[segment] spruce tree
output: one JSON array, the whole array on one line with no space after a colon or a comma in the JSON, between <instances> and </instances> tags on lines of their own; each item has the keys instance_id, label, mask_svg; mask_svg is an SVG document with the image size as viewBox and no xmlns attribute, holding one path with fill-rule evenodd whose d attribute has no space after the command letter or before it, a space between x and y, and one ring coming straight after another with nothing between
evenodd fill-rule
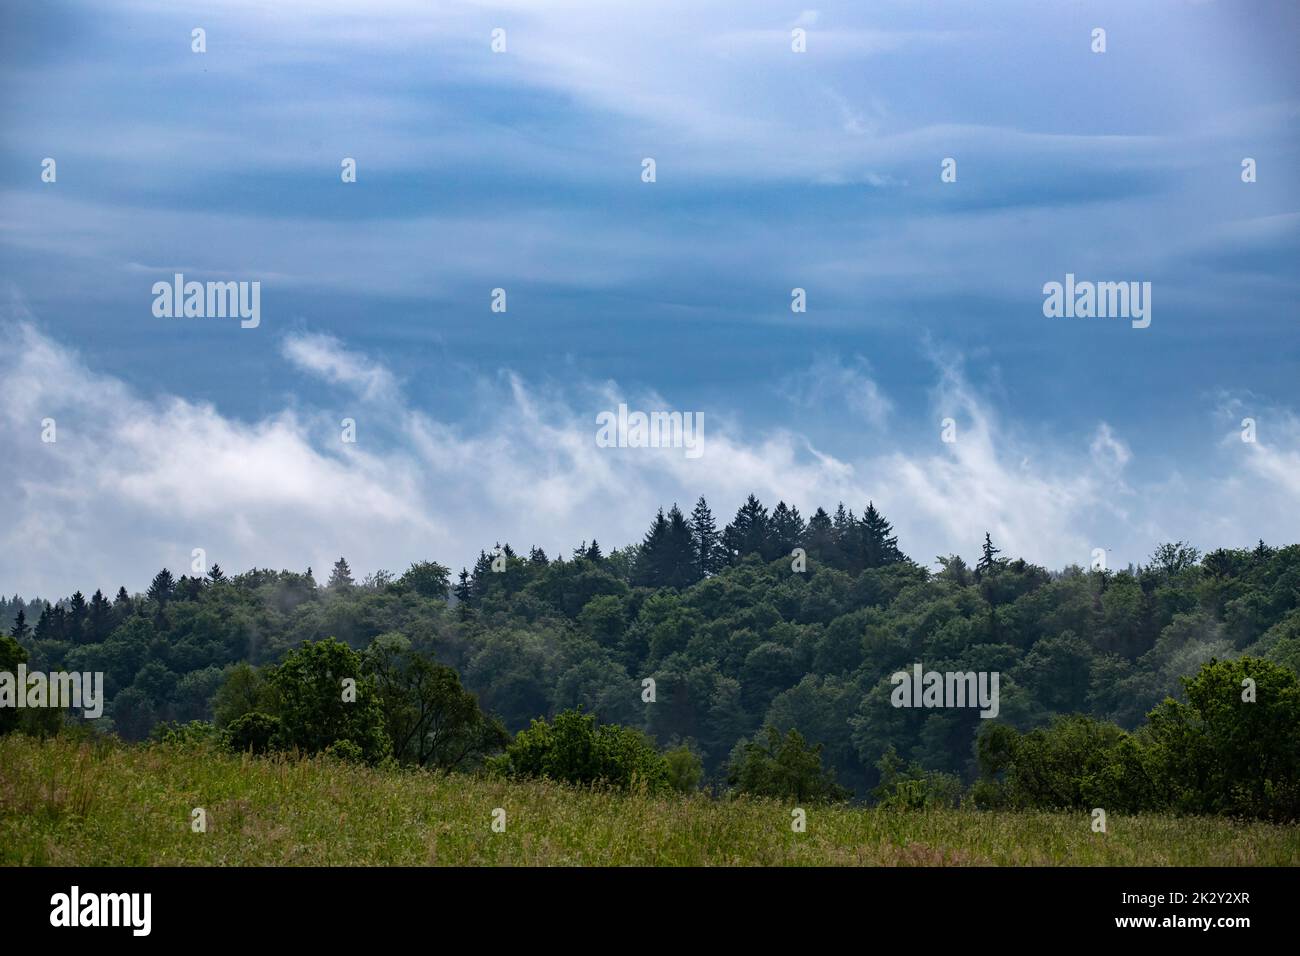
<instances>
[{"instance_id":1,"label":"spruce tree","mask_svg":"<svg viewBox=\"0 0 1300 956\"><path fill-rule=\"evenodd\" d=\"M698 580L716 573L723 565L723 556L721 552L721 544L714 517L704 497L700 496L693 510L690 523L694 554L695 576Z\"/></svg>"},{"instance_id":2,"label":"spruce tree","mask_svg":"<svg viewBox=\"0 0 1300 956\"><path fill-rule=\"evenodd\" d=\"M789 555L793 549L802 545L806 530L805 524L797 508L788 507L784 501L780 501L772 513L770 522L771 530L770 534L774 556Z\"/></svg>"},{"instance_id":3,"label":"spruce tree","mask_svg":"<svg viewBox=\"0 0 1300 956\"><path fill-rule=\"evenodd\" d=\"M53 610L49 602L46 601L33 632L33 637L36 642L56 639Z\"/></svg>"},{"instance_id":4,"label":"spruce tree","mask_svg":"<svg viewBox=\"0 0 1300 956\"><path fill-rule=\"evenodd\" d=\"M341 556L334 564L331 575L327 584L328 589L346 589L354 586L354 581L347 561Z\"/></svg>"},{"instance_id":5,"label":"spruce tree","mask_svg":"<svg viewBox=\"0 0 1300 956\"><path fill-rule=\"evenodd\" d=\"M637 553L632 583L639 586L656 587L663 586L666 572L669 524L661 507L645 536Z\"/></svg>"},{"instance_id":6,"label":"spruce tree","mask_svg":"<svg viewBox=\"0 0 1300 956\"><path fill-rule=\"evenodd\" d=\"M838 550L835 543L834 530L831 518L823 508L818 507L811 519L809 519L804 536L804 547L809 555L833 567L838 567Z\"/></svg>"},{"instance_id":7,"label":"spruce tree","mask_svg":"<svg viewBox=\"0 0 1300 956\"><path fill-rule=\"evenodd\" d=\"M112 606L101 591L97 589L90 602L86 637L89 642L99 643L105 640L111 632L113 624L112 615Z\"/></svg>"},{"instance_id":8,"label":"spruce tree","mask_svg":"<svg viewBox=\"0 0 1300 956\"><path fill-rule=\"evenodd\" d=\"M66 626L68 631L66 639L75 644L79 644L85 642L85 629L89 611L87 603L82 592L77 589L70 600Z\"/></svg>"},{"instance_id":9,"label":"spruce tree","mask_svg":"<svg viewBox=\"0 0 1300 956\"><path fill-rule=\"evenodd\" d=\"M146 593L147 598L164 607L174 596L175 583L170 571L164 568L154 577Z\"/></svg>"},{"instance_id":10,"label":"spruce tree","mask_svg":"<svg viewBox=\"0 0 1300 956\"><path fill-rule=\"evenodd\" d=\"M695 573L694 547L690 525L676 503L674 503L667 516L668 526L661 563L662 571L661 585L678 588L685 588L699 579Z\"/></svg>"},{"instance_id":11,"label":"spruce tree","mask_svg":"<svg viewBox=\"0 0 1300 956\"><path fill-rule=\"evenodd\" d=\"M875 568L902 561L903 556L897 545L897 537L892 535L892 525L875 508L873 502L869 502L868 508L860 521L860 551L865 568Z\"/></svg>"},{"instance_id":12,"label":"spruce tree","mask_svg":"<svg viewBox=\"0 0 1300 956\"><path fill-rule=\"evenodd\" d=\"M982 550L982 555L976 567L976 579L978 580L996 571L1001 565L1001 560L996 557L1001 551L993 546L990 533L986 532L985 540Z\"/></svg>"},{"instance_id":13,"label":"spruce tree","mask_svg":"<svg viewBox=\"0 0 1300 956\"><path fill-rule=\"evenodd\" d=\"M214 585L222 583L226 581L226 576L218 563L214 562L208 573L208 579Z\"/></svg>"},{"instance_id":14,"label":"spruce tree","mask_svg":"<svg viewBox=\"0 0 1300 956\"><path fill-rule=\"evenodd\" d=\"M751 492L744 504L739 508L735 517L723 532L723 543L729 562L738 563L746 554L757 553L766 561L776 556L770 536L769 518L767 510Z\"/></svg>"},{"instance_id":15,"label":"spruce tree","mask_svg":"<svg viewBox=\"0 0 1300 956\"><path fill-rule=\"evenodd\" d=\"M21 608L19 608L10 632L10 636L22 644L31 632L31 628L27 625L25 611Z\"/></svg>"}]
</instances>

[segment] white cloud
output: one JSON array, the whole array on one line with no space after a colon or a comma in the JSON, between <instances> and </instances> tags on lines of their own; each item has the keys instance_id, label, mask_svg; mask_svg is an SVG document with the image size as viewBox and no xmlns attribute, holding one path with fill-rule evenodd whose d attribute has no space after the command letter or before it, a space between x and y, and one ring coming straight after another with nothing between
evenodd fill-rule
<instances>
[{"instance_id":1,"label":"white cloud","mask_svg":"<svg viewBox=\"0 0 1300 956\"><path fill-rule=\"evenodd\" d=\"M1106 424L1076 448L1028 440L999 418L953 363L942 366L933 404L934 434L918 447L872 447L851 461L829 455L788 429L750 437L729 418L706 410L705 454L695 462L673 449L609 449L595 447L595 413L625 400L634 407L665 407L657 395L627 395L613 383L583 385L565 396L534 388L508 372L475 423L448 424L408 405L386 368L331 339L306 334L286 340L283 351L302 369L378 402L358 420L358 444L343 444L334 417L317 410L280 411L252 423L226 417L214 406L174 396L145 399L118 380L90 369L73 353L26 323L8 329L0 346L0 436L8 453L0 462L5 496L0 551L0 591L56 597L80 589L141 588L160 566L187 573L192 548L199 547L230 571L255 566L325 569L341 553L361 572L430 557L458 567L498 540L564 551L595 535L608 547L638 540L656 506L707 496L722 522L751 490L770 505L782 498L807 512L842 501L858 510L872 498L893 521L906 550L920 561L955 550L971 555L987 529L1004 552L1054 566L1086 562L1093 546L1111 547L1115 564L1144 559L1160 539L1187 538L1209 547L1298 539L1300 427L1278 413L1279 432L1244 452L1222 446L1230 472L1216 476L1203 467L1149 488L1120 481L1133 453ZM939 414L958 419L958 442L939 441ZM40 442L41 419L57 420L57 443Z\"/></svg>"}]
</instances>

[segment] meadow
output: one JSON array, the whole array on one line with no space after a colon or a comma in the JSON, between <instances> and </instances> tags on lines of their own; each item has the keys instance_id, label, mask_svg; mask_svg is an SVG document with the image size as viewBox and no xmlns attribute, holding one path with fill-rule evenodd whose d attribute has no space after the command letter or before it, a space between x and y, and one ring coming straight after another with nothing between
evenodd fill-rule
<instances>
[{"instance_id":1,"label":"meadow","mask_svg":"<svg viewBox=\"0 0 1300 956\"><path fill-rule=\"evenodd\" d=\"M467 775L366 767L329 758L251 757L174 745L130 745L9 735L0 739L0 863L7 865L151 865L626 866L865 866L1038 865L1264 866L1300 864L1300 827L1217 818L1110 814L1105 833L1093 833L1088 814L959 810L900 811L848 805L806 808L806 832L791 832L792 805L772 800L642 795L567 787L546 781L505 781ZM206 832L193 831L193 809L205 810ZM505 832L491 829L496 808L505 809Z\"/></svg>"}]
</instances>

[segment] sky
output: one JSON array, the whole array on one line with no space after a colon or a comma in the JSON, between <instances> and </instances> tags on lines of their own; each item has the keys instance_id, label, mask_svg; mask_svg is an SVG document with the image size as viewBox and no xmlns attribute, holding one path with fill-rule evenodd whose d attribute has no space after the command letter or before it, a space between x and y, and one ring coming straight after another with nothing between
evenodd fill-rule
<instances>
[{"instance_id":1,"label":"sky","mask_svg":"<svg viewBox=\"0 0 1300 956\"><path fill-rule=\"evenodd\" d=\"M0 9L0 592L55 599L77 590L142 590L159 567L189 574L194 548L227 570L312 567L320 579L342 554L358 576L431 558L458 569L498 541L565 554L594 535L607 549L639 540L657 509L706 497L723 524L749 493L801 508L878 505L916 561L956 552L973 561L987 530L1004 553L1055 568L1088 564L1101 547L1111 568L1144 561L1161 541L1187 540L1202 549L1300 541L1300 185L1300 6L1290 2L924 2L485 2L54 2ZM261 321L155 316L153 285L178 273L193 281L259 281ZM596 416L619 406L703 415L704 450L598 446ZM1151 283L1151 322L1044 316L1044 285L1082 280ZM492 311L492 289L506 290L506 312ZM356 182L343 182L343 159L356 160Z\"/></svg>"}]
</instances>

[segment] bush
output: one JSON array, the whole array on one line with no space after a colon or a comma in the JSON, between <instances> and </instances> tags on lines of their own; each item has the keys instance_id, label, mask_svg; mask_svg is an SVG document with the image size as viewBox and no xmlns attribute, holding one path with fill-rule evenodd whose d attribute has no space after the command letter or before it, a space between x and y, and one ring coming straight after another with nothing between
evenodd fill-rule
<instances>
[{"instance_id":1,"label":"bush","mask_svg":"<svg viewBox=\"0 0 1300 956\"><path fill-rule=\"evenodd\" d=\"M871 791L881 807L891 809L914 810L957 806L960 802L963 788L960 780L956 775L925 769L915 762L905 765L891 744L876 765L882 774L880 784Z\"/></svg>"},{"instance_id":2,"label":"bush","mask_svg":"<svg viewBox=\"0 0 1300 956\"><path fill-rule=\"evenodd\" d=\"M156 725L151 734L151 738L156 742L169 745L177 745L185 747L201 747L221 743L223 735L213 724L196 720L185 723L177 721L166 721Z\"/></svg>"},{"instance_id":3,"label":"bush","mask_svg":"<svg viewBox=\"0 0 1300 956\"><path fill-rule=\"evenodd\" d=\"M232 750L238 752L251 752L255 754L264 754L270 749L281 729L280 720L274 716L258 712L251 712L243 715L232 722L224 731L226 745Z\"/></svg>"},{"instance_id":4,"label":"bush","mask_svg":"<svg viewBox=\"0 0 1300 956\"><path fill-rule=\"evenodd\" d=\"M594 716L582 714L578 709L559 713L551 723L538 719L533 720L529 728L519 732L500 757L492 759L491 765L496 771L512 777L542 777L573 784L587 785L601 783L627 790L643 789L649 792L661 792L669 787L668 763L640 730L613 724L597 725Z\"/></svg>"},{"instance_id":5,"label":"bush","mask_svg":"<svg viewBox=\"0 0 1300 956\"><path fill-rule=\"evenodd\" d=\"M737 793L781 799L793 799L803 803L833 802L847 800L851 793L836 782L833 770L822 768L822 745L809 746L798 732L792 728L783 738L775 726L768 726L763 733L748 741L742 741L734 750L728 768L728 782Z\"/></svg>"},{"instance_id":6,"label":"bush","mask_svg":"<svg viewBox=\"0 0 1300 956\"><path fill-rule=\"evenodd\" d=\"M670 788L679 793L691 793L698 790L703 776L703 761L686 743L665 752L664 757L667 765L668 781Z\"/></svg>"}]
</instances>

